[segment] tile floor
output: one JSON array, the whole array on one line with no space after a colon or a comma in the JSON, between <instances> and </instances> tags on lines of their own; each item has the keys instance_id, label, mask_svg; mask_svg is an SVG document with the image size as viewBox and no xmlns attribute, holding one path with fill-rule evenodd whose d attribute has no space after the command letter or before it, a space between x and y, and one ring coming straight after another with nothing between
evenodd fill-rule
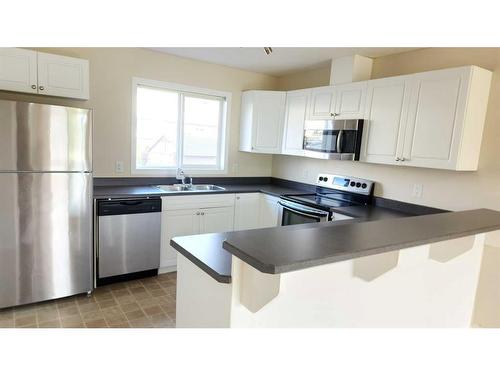
<instances>
[{"instance_id":1,"label":"tile floor","mask_svg":"<svg viewBox=\"0 0 500 375\"><path fill-rule=\"evenodd\" d=\"M123 328L127 327L140 328L175 328L176 294L176 273L169 273L148 278L124 282L98 287L91 296L81 295L45 302L0 310L0 328Z\"/></svg>"}]
</instances>

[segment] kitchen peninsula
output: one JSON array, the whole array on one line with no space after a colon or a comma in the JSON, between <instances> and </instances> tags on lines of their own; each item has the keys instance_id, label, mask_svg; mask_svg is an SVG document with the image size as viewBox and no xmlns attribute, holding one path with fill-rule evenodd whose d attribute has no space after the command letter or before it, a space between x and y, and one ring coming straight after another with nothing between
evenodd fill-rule
<instances>
[{"instance_id":1,"label":"kitchen peninsula","mask_svg":"<svg viewBox=\"0 0 500 375\"><path fill-rule=\"evenodd\" d=\"M482 254L485 239L492 246L500 247L497 237L500 226L500 212L484 209L367 221L360 219L181 237L173 238L170 244L178 250L177 327L470 327Z\"/></svg>"}]
</instances>

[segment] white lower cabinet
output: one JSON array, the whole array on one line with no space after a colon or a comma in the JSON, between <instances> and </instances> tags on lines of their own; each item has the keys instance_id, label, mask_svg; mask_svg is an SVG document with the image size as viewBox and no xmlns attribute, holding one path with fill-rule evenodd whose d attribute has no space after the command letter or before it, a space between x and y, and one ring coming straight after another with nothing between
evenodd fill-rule
<instances>
[{"instance_id":1,"label":"white lower cabinet","mask_svg":"<svg viewBox=\"0 0 500 375\"><path fill-rule=\"evenodd\" d=\"M160 268L171 267L176 266L177 251L170 246L170 239L174 237L179 236L198 234L200 230L200 225L199 216L196 215L200 210L192 209L187 209L185 210L180 209L176 210L168 210L162 212L161 223L162 228Z\"/></svg>"},{"instance_id":2,"label":"white lower cabinet","mask_svg":"<svg viewBox=\"0 0 500 375\"><path fill-rule=\"evenodd\" d=\"M278 226L278 198L261 193L243 193L241 194L213 194L189 196L162 196L162 225L161 252L160 268L168 272L175 269L177 262L177 251L170 246L170 240L174 237L210 233L226 232L236 230L243 230Z\"/></svg>"},{"instance_id":3,"label":"white lower cabinet","mask_svg":"<svg viewBox=\"0 0 500 375\"><path fill-rule=\"evenodd\" d=\"M242 230L255 229L260 227L260 223L259 220L261 193L245 193L243 194L237 194L235 198L234 217L234 230Z\"/></svg>"},{"instance_id":4,"label":"white lower cabinet","mask_svg":"<svg viewBox=\"0 0 500 375\"><path fill-rule=\"evenodd\" d=\"M234 214L234 209L231 205L231 207L227 207L205 208L200 209L200 233L212 233L232 231L233 230Z\"/></svg>"},{"instance_id":5,"label":"white lower cabinet","mask_svg":"<svg viewBox=\"0 0 500 375\"><path fill-rule=\"evenodd\" d=\"M170 246L170 241L173 237L218 232L233 231L234 211L234 194L222 194L210 195L206 195L184 196L166 196L162 197L162 228L160 268L171 270L176 266L177 251Z\"/></svg>"},{"instance_id":6,"label":"white lower cabinet","mask_svg":"<svg viewBox=\"0 0 500 375\"><path fill-rule=\"evenodd\" d=\"M261 194L260 206L259 219L259 225L261 228L279 226L279 211L278 202L280 198L264 194Z\"/></svg>"}]
</instances>

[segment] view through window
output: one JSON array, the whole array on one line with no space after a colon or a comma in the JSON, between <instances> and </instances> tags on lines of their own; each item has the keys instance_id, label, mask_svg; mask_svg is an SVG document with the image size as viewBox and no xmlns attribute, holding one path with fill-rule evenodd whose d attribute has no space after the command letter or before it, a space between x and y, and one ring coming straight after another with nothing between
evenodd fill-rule
<instances>
[{"instance_id":1,"label":"view through window","mask_svg":"<svg viewBox=\"0 0 500 375\"><path fill-rule=\"evenodd\" d=\"M180 168L188 170L224 170L224 133L226 109L226 98L222 96L176 90L139 84L136 88L135 135L135 170L166 170Z\"/></svg>"}]
</instances>

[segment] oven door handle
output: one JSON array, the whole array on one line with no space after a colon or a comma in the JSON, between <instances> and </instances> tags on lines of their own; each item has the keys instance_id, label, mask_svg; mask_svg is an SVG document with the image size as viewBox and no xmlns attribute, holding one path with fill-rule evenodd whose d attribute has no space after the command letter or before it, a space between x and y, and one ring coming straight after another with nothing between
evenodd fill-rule
<instances>
[{"instance_id":1,"label":"oven door handle","mask_svg":"<svg viewBox=\"0 0 500 375\"><path fill-rule=\"evenodd\" d=\"M316 218L325 216L329 216L327 212L321 213L316 211L315 213L312 213L312 211L305 211L299 210L295 208L291 208L291 207L279 201L278 204L282 206L284 208L292 212L305 216L312 218Z\"/></svg>"},{"instance_id":2,"label":"oven door handle","mask_svg":"<svg viewBox=\"0 0 500 375\"><path fill-rule=\"evenodd\" d=\"M342 153L341 148L342 140L344 133L344 131L343 130L339 130L337 137L336 143L336 147L337 153Z\"/></svg>"}]
</instances>

